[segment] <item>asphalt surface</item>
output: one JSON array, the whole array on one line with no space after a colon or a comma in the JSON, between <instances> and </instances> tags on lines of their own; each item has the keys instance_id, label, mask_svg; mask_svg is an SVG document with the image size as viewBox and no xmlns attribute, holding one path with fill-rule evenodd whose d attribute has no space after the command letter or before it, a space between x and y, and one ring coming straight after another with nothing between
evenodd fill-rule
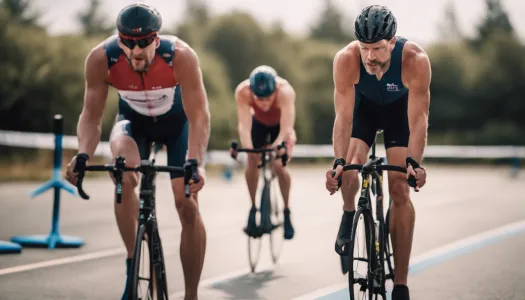
<instances>
[{"instance_id":1,"label":"asphalt surface","mask_svg":"<svg viewBox=\"0 0 525 300\"><path fill-rule=\"evenodd\" d=\"M428 184L418 193L411 193L416 212L416 224L409 282L412 299L525 299L525 269L521 264L525 247L525 223L516 223L525 221L525 172L514 179L509 178L509 167L494 167L464 166L460 167L428 166ZM202 299L349 299L344 287L347 278L340 271L339 259L332 248L341 216L342 201L339 193L331 197L324 189L324 169L319 167L296 167L292 165L291 208L296 235L292 241L286 241L278 265L271 264L268 239L264 239L259 267L253 275L249 270L246 238L242 231L250 206L243 174L239 172L228 182L219 176L209 176L207 185L200 195L200 205L208 235L206 256L199 292ZM39 249L25 248L21 254L0 255L0 299L120 299L125 280L125 253L114 217L111 181L104 177L86 179L85 188L92 200L86 201L62 192L60 219L60 234L83 238L85 245L77 249ZM0 185L0 240L9 240L16 235L48 234L51 227L52 191L31 200L29 194L39 183L8 183ZM171 299L183 299L184 285L179 253L180 226L167 176L160 175L157 190L158 217L163 241ZM518 224L514 231L506 228L510 224ZM476 242L467 239L477 236Z\"/></svg>"}]
</instances>

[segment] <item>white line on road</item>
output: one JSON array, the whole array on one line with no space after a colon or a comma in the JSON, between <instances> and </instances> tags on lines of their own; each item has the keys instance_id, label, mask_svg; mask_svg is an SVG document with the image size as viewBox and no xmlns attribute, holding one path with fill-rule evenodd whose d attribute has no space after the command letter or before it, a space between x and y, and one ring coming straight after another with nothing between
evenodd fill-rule
<instances>
[{"instance_id":1,"label":"white line on road","mask_svg":"<svg viewBox=\"0 0 525 300\"><path fill-rule=\"evenodd\" d=\"M126 254L126 250L123 246L118 248L116 248L93 252L62 258L44 261L17 266L1 269L0 270L0 276L10 274L27 271L49 267L52 267L67 264L78 263L80 262L109 257ZM215 238L230 234L232 234L232 229L224 229L224 230L216 232L208 238ZM176 242L169 242L164 245L165 249L173 247L177 247L179 244ZM176 236L180 238L180 233L177 233ZM166 235L166 233L161 233L161 235ZM174 229L180 229L179 227Z\"/></svg>"},{"instance_id":2,"label":"white line on road","mask_svg":"<svg viewBox=\"0 0 525 300\"><path fill-rule=\"evenodd\" d=\"M428 267L434 265L461 254L467 253L507 237L512 236L525 231L525 220L505 225L495 229L482 232L428 251L411 259L409 275L427 268ZM327 298L333 294L339 293L342 290L347 289L348 283L346 282L319 289L292 299L293 300L311 300L321 298L319 297ZM329 297L332 299L338 297Z\"/></svg>"},{"instance_id":3,"label":"white line on road","mask_svg":"<svg viewBox=\"0 0 525 300\"><path fill-rule=\"evenodd\" d=\"M95 259L108 257L118 255L125 254L126 252L125 248L115 248L117 249L112 249L95 252L74 256L40 262L18 266L2 269L0 271L0 276L3 275L10 274L43 268L57 266L66 264L75 263L91 260Z\"/></svg>"}]
</instances>

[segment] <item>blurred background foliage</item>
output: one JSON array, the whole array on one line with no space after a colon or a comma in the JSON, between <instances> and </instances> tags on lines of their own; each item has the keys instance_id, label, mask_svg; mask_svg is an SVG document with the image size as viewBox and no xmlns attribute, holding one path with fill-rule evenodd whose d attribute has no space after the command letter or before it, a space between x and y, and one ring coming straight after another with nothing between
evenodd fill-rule
<instances>
[{"instance_id":1,"label":"blurred background foliage","mask_svg":"<svg viewBox=\"0 0 525 300\"><path fill-rule=\"evenodd\" d=\"M299 37L288 34L278 22L266 28L248 14L234 11L221 15L212 15L204 0L187 1L187 10L184 21L176 26L165 26L162 33L177 35L191 45L199 55L212 115L212 132L209 149L225 149L230 139L237 138L234 89L239 82L247 78L253 68L261 64L271 65L295 87L297 94L297 116L296 127L299 143L324 144L330 143L334 116L333 99L332 62L336 52L354 39L351 27L343 23L344 18L330 0L325 0L325 7L316 23L312 24L309 36ZM476 37L464 37L458 27L453 7L446 8L441 26L442 38L433 44L425 47L432 63L431 108L430 113L429 144L452 144L493 145L502 144L525 145L525 98L525 44L517 38L505 10L499 0L485 0L485 17L479 20ZM89 0L90 8L77 15L84 32L75 35L51 36L37 21L41 12L30 13L30 0L0 0L0 54L0 129L21 131L50 132L52 115L59 113L65 116L65 134L74 135L84 93L84 63L87 52L114 32L112 24L100 11L101 1ZM106 106L103 128L103 139L107 140L117 109L117 92L112 89ZM8 154L9 148L0 148L3 155Z\"/></svg>"}]
</instances>

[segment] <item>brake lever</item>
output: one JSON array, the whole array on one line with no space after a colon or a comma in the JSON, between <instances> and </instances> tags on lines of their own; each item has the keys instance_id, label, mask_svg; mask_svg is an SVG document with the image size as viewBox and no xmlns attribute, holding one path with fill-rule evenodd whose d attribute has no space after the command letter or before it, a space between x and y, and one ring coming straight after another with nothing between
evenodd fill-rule
<instances>
[{"instance_id":1,"label":"brake lever","mask_svg":"<svg viewBox=\"0 0 525 300\"><path fill-rule=\"evenodd\" d=\"M339 176L337 180L338 180L338 187L336 191L338 191L342 185L342 176ZM335 168L332 172L332 177L334 177L336 173L335 170Z\"/></svg>"},{"instance_id":2,"label":"brake lever","mask_svg":"<svg viewBox=\"0 0 525 300\"><path fill-rule=\"evenodd\" d=\"M238 143L236 141L232 141L231 145L231 149L234 151L229 155L234 159L237 159L237 154L236 152L238 148Z\"/></svg>"},{"instance_id":3,"label":"brake lever","mask_svg":"<svg viewBox=\"0 0 525 300\"><path fill-rule=\"evenodd\" d=\"M409 175L408 181L408 185L413 188L414 188L415 193L420 191L415 189L416 187L417 186L415 177L413 175ZM407 172L409 164L415 170L416 168L420 168L420 165L413 159L409 157L407 159Z\"/></svg>"},{"instance_id":4,"label":"brake lever","mask_svg":"<svg viewBox=\"0 0 525 300\"><path fill-rule=\"evenodd\" d=\"M283 148L285 149L285 155L284 153L281 157L281 159L283 166L286 166L287 164L288 158L287 147L285 141L283 141L279 146L278 144L277 149L278 151Z\"/></svg>"},{"instance_id":5,"label":"brake lever","mask_svg":"<svg viewBox=\"0 0 525 300\"><path fill-rule=\"evenodd\" d=\"M185 193L186 197L190 197L190 189L189 182L192 178L195 183L199 183L198 170L198 163L196 159L189 159L184 165L184 173Z\"/></svg>"},{"instance_id":6,"label":"brake lever","mask_svg":"<svg viewBox=\"0 0 525 300\"><path fill-rule=\"evenodd\" d=\"M84 153L81 153L77 155L77 157L74 172L78 174L77 177L77 182L76 186L79 194L84 200L88 200L90 199L89 195L86 194L82 187L83 181L85 175L85 171L86 163L88 159L88 155Z\"/></svg>"},{"instance_id":7,"label":"brake lever","mask_svg":"<svg viewBox=\"0 0 525 300\"><path fill-rule=\"evenodd\" d=\"M121 204L122 200L122 180L123 174L122 176L122 171L118 170L115 170L113 173L116 181L115 190L116 198L116 202L119 204Z\"/></svg>"}]
</instances>

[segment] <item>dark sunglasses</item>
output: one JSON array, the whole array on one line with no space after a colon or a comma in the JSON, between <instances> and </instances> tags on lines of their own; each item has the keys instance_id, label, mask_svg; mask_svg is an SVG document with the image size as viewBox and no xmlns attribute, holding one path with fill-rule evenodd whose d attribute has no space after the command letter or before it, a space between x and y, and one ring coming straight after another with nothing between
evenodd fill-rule
<instances>
[{"instance_id":1,"label":"dark sunglasses","mask_svg":"<svg viewBox=\"0 0 525 300\"><path fill-rule=\"evenodd\" d=\"M156 37L156 36L147 37L147 38L138 39L134 39L126 38L122 36L119 36L120 40L124 45L130 49L133 49L137 45L142 49L148 46L155 41Z\"/></svg>"}]
</instances>

